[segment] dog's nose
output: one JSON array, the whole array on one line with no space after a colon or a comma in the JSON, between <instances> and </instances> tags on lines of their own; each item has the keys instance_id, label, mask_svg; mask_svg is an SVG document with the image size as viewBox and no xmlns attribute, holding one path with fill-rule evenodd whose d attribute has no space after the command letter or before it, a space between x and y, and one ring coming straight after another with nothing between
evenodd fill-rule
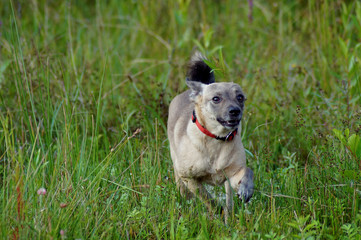
<instances>
[{"instance_id":1,"label":"dog's nose","mask_svg":"<svg viewBox=\"0 0 361 240\"><path fill-rule=\"evenodd\" d=\"M230 116L235 116L235 117L239 115L241 113L241 109L239 107L235 107L233 106L229 108L229 112Z\"/></svg>"}]
</instances>

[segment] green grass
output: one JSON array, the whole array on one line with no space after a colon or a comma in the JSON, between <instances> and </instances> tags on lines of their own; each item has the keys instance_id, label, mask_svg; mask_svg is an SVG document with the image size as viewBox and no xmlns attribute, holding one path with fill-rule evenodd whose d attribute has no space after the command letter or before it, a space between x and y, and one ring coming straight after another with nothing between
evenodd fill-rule
<instances>
[{"instance_id":1,"label":"green grass","mask_svg":"<svg viewBox=\"0 0 361 240\"><path fill-rule=\"evenodd\" d=\"M361 79L361 29L361 4L356 1L253 1L252 13L246 1L98 1L1 1L0 10L0 235L4 239L133 239L228 239L360 239L361 231ZM172 98L185 89L185 66L195 48L204 52L220 71L217 81L234 81L242 86L248 98L241 132L249 166L254 170L256 190L252 201L246 206L238 202L229 224L225 225L221 216L210 218L204 206L197 200L185 200L176 190L166 133L167 107ZM46 195L37 195L37 189L46 188Z\"/></svg>"}]
</instances>

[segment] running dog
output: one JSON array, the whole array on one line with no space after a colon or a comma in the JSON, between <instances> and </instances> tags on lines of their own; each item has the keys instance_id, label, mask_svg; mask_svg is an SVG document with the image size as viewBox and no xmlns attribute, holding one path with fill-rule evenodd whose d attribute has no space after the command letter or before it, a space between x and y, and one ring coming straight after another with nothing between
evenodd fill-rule
<instances>
[{"instance_id":1,"label":"running dog","mask_svg":"<svg viewBox=\"0 0 361 240\"><path fill-rule=\"evenodd\" d=\"M198 52L192 56L188 69L186 84L190 89L175 97L170 104L167 129L171 156L173 163L176 183L182 195L189 196L197 196L207 207L210 211L219 205L205 188L203 184L218 185L224 184L226 192L226 222L229 214L233 207L233 191L237 193L241 200L248 202L253 194L253 171L246 166L246 157L239 130L246 98L241 88L238 84L228 82L216 83L213 71L205 62L205 58Z\"/></svg>"}]
</instances>

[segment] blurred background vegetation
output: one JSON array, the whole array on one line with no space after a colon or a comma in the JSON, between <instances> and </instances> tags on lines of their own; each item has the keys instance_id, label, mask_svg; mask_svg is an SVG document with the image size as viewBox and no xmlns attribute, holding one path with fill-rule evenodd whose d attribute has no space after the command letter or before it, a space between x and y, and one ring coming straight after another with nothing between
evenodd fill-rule
<instances>
[{"instance_id":1,"label":"blurred background vegetation","mask_svg":"<svg viewBox=\"0 0 361 240\"><path fill-rule=\"evenodd\" d=\"M0 4L0 152L1 217L0 235L15 238L29 236L40 238L114 238L237 238L256 239L309 238L360 239L361 209L360 192L361 174L361 82L360 77L361 5L359 1L324 0L270 1L253 0L243 1L230 0L126 1L14 1L2 0ZM180 197L175 188L166 132L168 104L175 95L185 90L185 67L192 53L198 49L207 56L217 70L217 81L232 81L240 84L248 97L241 135L247 151L248 163L255 173L256 192L252 202L245 207L239 202L231 225L225 226L220 218L209 220L202 204L188 202ZM48 189L46 196L38 196L35 191L41 187Z\"/></svg>"}]
</instances>

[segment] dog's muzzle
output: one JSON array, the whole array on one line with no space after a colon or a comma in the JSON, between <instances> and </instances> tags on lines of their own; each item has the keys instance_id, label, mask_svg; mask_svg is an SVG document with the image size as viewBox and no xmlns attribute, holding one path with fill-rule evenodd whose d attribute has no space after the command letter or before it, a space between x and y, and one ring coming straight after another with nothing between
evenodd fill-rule
<instances>
[{"instance_id":1,"label":"dog's muzzle","mask_svg":"<svg viewBox=\"0 0 361 240\"><path fill-rule=\"evenodd\" d=\"M228 109L227 117L225 118L217 118L217 121L223 126L227 128L236 128L240 123L242 116L242 109L237 106L230 106Z\"/></svg>"}]
</instances>

